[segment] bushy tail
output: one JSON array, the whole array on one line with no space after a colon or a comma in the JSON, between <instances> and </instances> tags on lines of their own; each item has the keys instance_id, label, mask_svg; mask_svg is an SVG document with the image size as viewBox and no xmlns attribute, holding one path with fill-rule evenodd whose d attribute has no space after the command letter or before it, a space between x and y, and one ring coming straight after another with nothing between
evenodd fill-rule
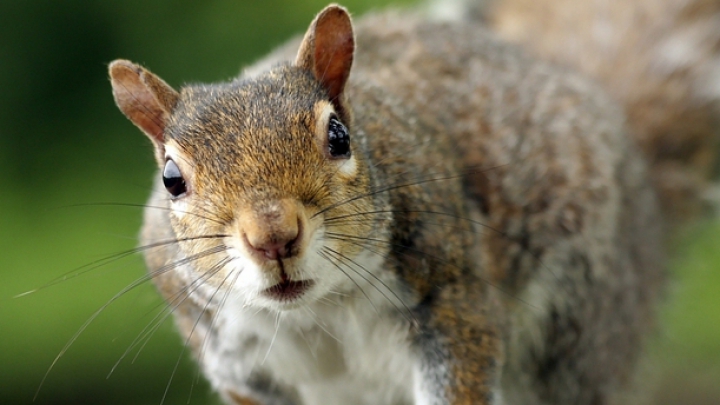
<instances>
[{"instance_id":1,"label":"bushy tail","mask_svg":"<svg viewBox=\"0 0 720 405\"><path fill-rule=\"evenodd\" d=\"M718 157L720 150L720 0L615 0L593 1L571 0L475 0L476 9L482 4L482 17L503 39L520 44L540 57L581 71L604 84L609 93L625 105L629 129L645 153L651 168L651 175L659 194L663 208L671 220L685 219L698 213L709 206L707 197L719 170Z\"/></svg>"}]
</instances>

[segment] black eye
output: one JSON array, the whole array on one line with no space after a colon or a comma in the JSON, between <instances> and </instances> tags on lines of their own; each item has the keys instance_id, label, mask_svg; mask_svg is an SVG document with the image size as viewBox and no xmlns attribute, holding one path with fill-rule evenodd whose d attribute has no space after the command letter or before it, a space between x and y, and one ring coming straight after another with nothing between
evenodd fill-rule
<instances>
[{"instance_id":1,"label":"black eye","mask_svg":"<svg viewBox=\"0 0 720 405\"><path fill-rule=\"evenodd\" d=\"M346 158L350 157L350 143L348 129L341 123L337 117L331 115L328 125L328 145L330 156L338 158Z\"/></svg>"},{"instance_id":2,"label":"black eye","mask_svg":"<svg viewBox=\"0 0 720 405\"><path fill-rule=\"evenodd\" d=\"M186 183L178 167L175 162L171 160L167 160L163 172L163 182L167 190L172 196L174 199L186 193Z\"/></svg>"}]
</instances>

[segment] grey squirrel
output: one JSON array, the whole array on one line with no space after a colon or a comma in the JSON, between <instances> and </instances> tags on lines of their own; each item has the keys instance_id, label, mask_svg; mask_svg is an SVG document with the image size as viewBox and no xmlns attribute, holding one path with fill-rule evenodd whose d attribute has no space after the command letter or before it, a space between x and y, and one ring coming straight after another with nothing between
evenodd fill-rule
<instances>
[{"instance_id":1,"label":"grey squirrel","mask_svg":"<svg viewBox=\"0 0 720 405\"><path fill-rule=\"evenodd\" d=\"M635 367L647 335L652 329L663 284L663 218L647 163L652 154L637 147L632 120L626 127L624 102L606 94L604 86L568 69L545 63L500 39L501 7L482 17L497 24L495 32L469 17L439 23L410 12L388 12L366 16L353 23L346 9L332 4L319 13L300 42L294 40L229 83L186 85L178 92L143 67L121 59L110 63L113 94L121 111L152 140L159 169L141 233L150 275L175 314L180 331L208 379L227 404L616 404L634 390Z\"/></svg>"}]
</instances>

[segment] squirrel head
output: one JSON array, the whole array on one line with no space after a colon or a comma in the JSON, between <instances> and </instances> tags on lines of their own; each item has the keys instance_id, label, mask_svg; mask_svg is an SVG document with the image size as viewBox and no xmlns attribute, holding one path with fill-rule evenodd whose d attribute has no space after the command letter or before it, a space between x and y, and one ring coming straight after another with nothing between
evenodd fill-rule
<instances>
[{"instance_id":1,"label":"squirrel head","mask_svg":"<svg viewBox=\"0 0 720 405\"><path fill-rule=\"evenodd\" d=\"M355 44L352 24L346 9L331 4L311 22L294 62L280 65L257 77L212 85L189 85L178 92L148 70L125 60L113 61L109 67L114 97L121 111L151 139L169 201L171 222L181 249L196 273L187 276L219 289L227 288L239 293L245 303L281 309L321 297L347 280L334 262L359 254L359 246L338 241L327 234L335 232L357 237L365 236L371 231L367 221L349 220L340 228L326 224L325 218L351 216L371 210L368 169L358 142L353 136L351 112L345 97L345 88L352 64Z\"/></svg>"}]
</instances>

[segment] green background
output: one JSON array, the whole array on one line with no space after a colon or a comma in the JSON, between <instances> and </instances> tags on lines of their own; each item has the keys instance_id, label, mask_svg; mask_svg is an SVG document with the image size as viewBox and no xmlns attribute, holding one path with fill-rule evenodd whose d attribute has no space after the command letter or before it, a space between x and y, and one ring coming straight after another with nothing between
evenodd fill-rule
<instances>
[{"instance_id":1,"label":"green background","mask_svg":"<svg viewBox=\"0 0 720 405\"><path fill-rule=\"evenodd\" d=\"M106 71L108 62L120 56L146 65L176 88L186 81L213 81L227 79L293 34L301 32L326 1L163 1L131 0L110 2L34 0L0 3L0 247L0 404L30 404L46 370L83 323L117 293L144 274L141 257L133 255L99 266L81 267L136 247L141 210L133 207L97 205L101 203L142 204L147 196L154 165L149 142L114 108ZM145 283L108 305L61 357L45 381L34 404L160 404L167 387L166 404L211 404L215 399L197 371L168 320L125 357L123 352L164 307L151 285ZM720 224L710 221L677 236L678 244L673 248L672 279L662 327L653 343L647 375L659 388L656 404L720 404L720 317ZM388 1L355 1L342 2L358 14ZM17 299L12 296L47 285L52 285Z\"/></svg>"}]
</instances>

